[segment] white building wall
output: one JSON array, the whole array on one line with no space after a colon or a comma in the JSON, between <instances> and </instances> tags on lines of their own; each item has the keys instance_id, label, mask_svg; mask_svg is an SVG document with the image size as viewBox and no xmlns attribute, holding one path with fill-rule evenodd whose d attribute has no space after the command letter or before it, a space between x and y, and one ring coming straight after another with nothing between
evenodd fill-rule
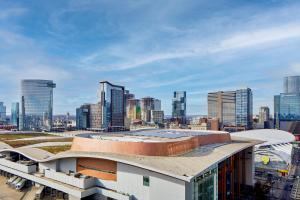
<instances>
[{"instance_id":1,"label":"white building wall","mask_svg":"<svg viewBox=\"0 0 300 200\"><path fill-rule=\"evenodd\" d=\"M132 166L120 163L118 163L117 182L117 191L127 193L132 195L133 199L142 200L163 200L167 199L178 200L185 200L185 182L171 177L147 170ZM149 176L150 180L150 186L143 186L143 176Z\"/></svg>"},{"instance_id":2,"label":"white building wall","mask_svg":"<svg viewBox=\"0 0 300 200\"><path fill-rule=\"evenodd\" d=\"M247 185L254 185L254 178L255 168L255 164L254 160L255 158L254 151L254 147L251 147L245 150L246 151L245 168L245 172L246 178L245 180Z\"/></svg>"},{"instance_id":3,"label":"white building wall","mask_svg":"<svg viewBox=\"0 0 300 200\"><path fill-rule=\"evenodd\" d=\"M57 161L56 160L52 161L43 163L39 163L39 171L42 173L45 171L43 170L50 169L54 171L57 171Z\"/></svg>"},{"instance_id":4,"label":"white building wall","mask_svg":"<svg viewBox=\"0 0 300 200\"><path fill-rule=\"evenodd\" d=\"M74 158L63 158L65 159L60 159L58 163L58 168L57 170L61 172L65 172L66 173L70 171L76 172L77 168L76 170L76 160L78 159Z\"/></svg>"}]
</instances>

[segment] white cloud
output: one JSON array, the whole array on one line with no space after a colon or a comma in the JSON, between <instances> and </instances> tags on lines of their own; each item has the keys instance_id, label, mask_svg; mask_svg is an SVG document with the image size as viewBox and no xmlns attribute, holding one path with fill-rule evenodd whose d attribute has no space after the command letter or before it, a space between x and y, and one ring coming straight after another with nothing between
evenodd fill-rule
<instances>
[{"instance_id":1,"label":"white cloud","mask_svg":"<svg viewBox=\"0 0 300 200\"><path fill-rule=\"evenodd\" d=\"M48 79L58 81L69 79L72 77L71 74L63 69L57 68L59 67L49 66L33 62L30 63L25 61L23 66L0 65L0 72L6 75L1 78L3 82L3 80L9 80L14 82L18 82L22 79Z\"/></svg>"},{"instance_id":2,"label":"white cloud","mask_svg":"<svg viewBox=\"0 0 300 200\"><path fill-rule=\"evenodd\" d=\"M227 38L220 42L220 44L215 48L211 50L212 53L230 50L240 49L253 47L265 44L275 43L279 41L286 40L286 39L299 38L300 36L300 24L287 24L289 25L284 25L262 29L252 30L235 34L234 35Z\"/></svg>"},{"instance_id":3,"label":"white cloud","mask_svg":"<svg viewBox=\"0 0 300 200\"><path fill-rule=\"evenodd\" d=\"M15 32L10 31L2 29L0 29L0 42L2 41L5 45L16 46L24 45L29 46L27 45L32 45L33 42L32 39L29 38Z\"/></svg>"},{"instance_id":4,"label":"white cloud","mask_svg":"<svg viewBox=\"0 0 300 200\"><path fill-rule=\"evenodd\" d=\"M146 88L152 88L166 86L174 84L179 84L179 83L191 81L196 79L199 78L199 74L192 74L194 75L183 76L183 77L171 80L161 81L160 80L154 81L150 81L141 83L141 87Z\"/></svg>"},{"instance_id":5,"label":"white cloud","mask_svg":"<svg viewBox=\"0 0 300 200\"><path fill-rule=\"evenodd\" d=\"M27 9L18 7L14 8L10 8L1 10L0 15L0 20L2 20L13 17L18 16L20 16L27 12Z\"/></svg>"},{"instance_id":6,"label":"white cloud","mask_svg":"<svg viewBox=\"0 0 300 200\"><path fill-rule=\"evenodd\" d=\"M287 25L278 25L267 28L258 28L242 32L234 33L218 41L214 41L210 38L206 39L211 42L206 44L202 41L198 41L194 38L188 40L184 42L184 39L177 39L180 41L174 41L174 42L185 45L180 45L171 48L167 47L164 51L155 52L151 54L137 53L139 54L132 53L128 53L128 49L134 48L131 46L126 46L123 50L118 47L118 52L120 56L120 59L110 60L110 63L104 64L97 64L101 59L107 55L108 56L115 55L115 52L107 50L100 53L93 53L84 57L79 61L80 65L79 66L86 69L90 69L98 71L106 71L125 70L144 66L144 65L166 60L178 59L197 56L202 57L218 53L219 54L235 51L241 51L245 49L267 48L267 45L273 45L286 40L291 39L300 38L300 24L289 24Z\"/></svg>"}]
</instances>

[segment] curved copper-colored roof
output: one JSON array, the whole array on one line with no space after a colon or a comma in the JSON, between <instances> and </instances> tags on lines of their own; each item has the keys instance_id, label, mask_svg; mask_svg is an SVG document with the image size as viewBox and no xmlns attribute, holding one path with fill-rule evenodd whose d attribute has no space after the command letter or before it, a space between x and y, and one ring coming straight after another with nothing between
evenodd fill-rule
<instances>
[{"instance_id":1,"label":"curved copper-colored roof","mask_svg":"<svg viewBox=\"0 0 300 200\"><path fill-rule=\"evenodd\" d=\"M96 139L89 137L75 137L72 144L71 151L94 152L112 153L119 154L133 155L156 156L170 156L179 155L191 151L196 148L203 145L218 143L226 143L231 141L230 133L210 133L208 134L196 135L192 135L178 139L169 139L163 138L163 140L139 141L128 141L126 140L122 141L122 136L118 136L121 140L105 139Z\"/></svg>"}]
</instances>

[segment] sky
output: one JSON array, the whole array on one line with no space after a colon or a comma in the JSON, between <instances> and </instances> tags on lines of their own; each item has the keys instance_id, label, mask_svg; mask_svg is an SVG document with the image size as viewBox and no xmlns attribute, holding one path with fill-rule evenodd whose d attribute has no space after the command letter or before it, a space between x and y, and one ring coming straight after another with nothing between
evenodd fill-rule
<instances>
[{"instance_id":1,"label":"sky","mask_svg":"<svg viewBox=\"0 0 300 200\"><path fill-rule=\"evenodd\" d=\"M162 109L170 115L173 90L183 90L187 92L187 115L207 114L207 93L222 90L234 90L247 87L253 90L254 113L258 113L259 106L269 106L273 112L273 96L283 91L283 76L300 74L300 2L284 0L216 0L162 0L158 1L148 0L54 0L42 1L0 0L0 101L4 101L9 115L11 103L20 100L20 79L52 79L58 85L54 90L54 114L75 113L77 107L84 103L96 103L99 81L105 80L122 85L138 98L148 95L162 100Z\"/></svg>"}]
</instances>

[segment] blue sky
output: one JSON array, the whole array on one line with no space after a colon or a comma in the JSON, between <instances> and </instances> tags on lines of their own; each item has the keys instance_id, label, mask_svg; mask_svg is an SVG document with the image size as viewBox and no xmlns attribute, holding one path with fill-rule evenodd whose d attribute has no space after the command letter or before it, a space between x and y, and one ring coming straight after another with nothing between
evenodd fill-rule
<instances>
[{"instance_id":1,"label":"blue sky","mask_svg":"<svg viewBox=\"0 0 300 200\"><path fill-rule=\"evenodd\" d=\"M97 101L97 88L99 80L108 80L114 83L123 85L139 98L148 95L161 99L163 108L167 114L171 114L171 99L173 90L187 90L188 114L207 114L207 92L222 90L233 90L243 87L251 87L254 95L254 112L258 113L258 107L268 105L273 111L273 95L282 92L283 76L300 74L300 28L300 1L272 0L254 0L250 1L234 0L215 1L207 0L163 0L159 1L147 0L100 0L96 1L90 0L12 1L1 0L0 8L0 101L4 101L9 111L11 102L19 100L19 93L20 80L28 78L51 79L58 83L54 93L54 114L75 113L75 108L84 103L93 103Z\"/></svg>"}]
</instances>

